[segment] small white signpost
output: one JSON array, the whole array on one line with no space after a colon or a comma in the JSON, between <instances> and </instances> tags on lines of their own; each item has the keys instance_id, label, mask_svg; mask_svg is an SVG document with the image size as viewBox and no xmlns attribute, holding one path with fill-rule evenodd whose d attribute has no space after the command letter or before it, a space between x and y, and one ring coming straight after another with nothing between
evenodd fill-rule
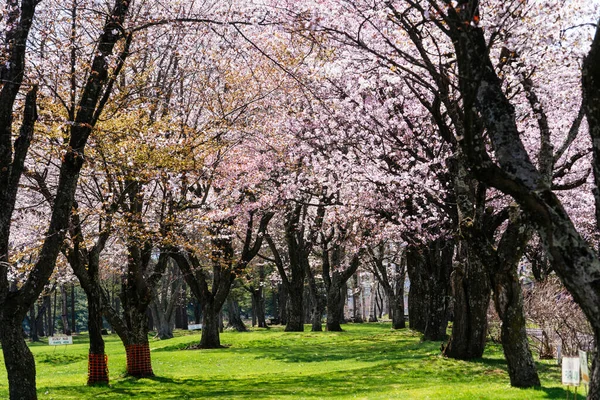
<instances>
[{"instance_id":1,"label":"small white signpost","mask_svg":"<svg viewBox=\"0 0 600 400\"><path fill-rule=\"evenodd\" d=\"M580 362L579 357L562 357L562 384L568 386L567 390L571 386L575 386L575 398L577 395L577 388L580 383Z\"/></svg>"},{"instance_id":2,"label":"small white signpost","mask_svg":"<svg viewBox=\"0 0 600 400\"><path fill-rule=\"evenodd\" d=\"M202 328L202 324L189 324L188 326L188 330L201 330Z\"/></svg>"},{"instance_id":3,"label":"small white signpost","mask_svg":"<svg viewBox=\"0 0 600 400\"><path fill-rule=\"evenodd\" d=\"M73 340L72 336L54 336L48 338L48 344L56 346L57 345L66 345L73 344Z\"/></svg>"}]
</instances>

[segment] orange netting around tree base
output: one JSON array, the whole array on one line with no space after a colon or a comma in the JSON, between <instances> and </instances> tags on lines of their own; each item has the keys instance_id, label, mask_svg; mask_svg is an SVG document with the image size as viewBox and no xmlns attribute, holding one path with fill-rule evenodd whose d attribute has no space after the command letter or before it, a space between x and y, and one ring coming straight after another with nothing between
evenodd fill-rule
<instances>
[{"instance_id":1,"label":"orange netting around tree base","mask_svg":"<svg viewBox=\"0 0 600 400\"><path fill-rule=\"evenodd\" d=\"M127 374L131 376L139 377L154 376L152 369L149 344L134 344L126 346L127 370Z\"/></svg>"},{"instance_id":2,"label":"orange netting around tree base","mask_svg":"<svg viewBox=\"0 0 600 400\"><path fill-rule=\"evenodd\" d=\"M109 381L108 374L107 355L103 354L94 354L90 353L88 357L88 385L99 383L108 383Z\"/></svg>"}]
</instances>

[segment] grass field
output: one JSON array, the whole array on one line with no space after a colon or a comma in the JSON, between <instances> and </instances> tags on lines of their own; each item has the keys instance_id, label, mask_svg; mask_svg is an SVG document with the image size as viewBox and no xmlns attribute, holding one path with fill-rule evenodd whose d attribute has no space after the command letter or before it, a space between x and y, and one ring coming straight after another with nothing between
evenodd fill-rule
<instances>
[{"instance_id":1,"label":"grass field","mask_svg":"<svg viewBox=\"0 0 600 400\"><path fill-rule=\"evenodd\" d=\"M538 363L543 388L525 390L511 388L500 348L491 344L482 359L471 362L455 361L440 356L440 342L421 343L418 335L408 330L393 332L388 324L350 324L344 326L345 332L285 333L281 328L261 329L246 333L224 332L221 340L228 348L216 350L182 350L188 345L199 341L199 333L179 332L176 338L164 341L151 341L151 352L155 378L138 380L124 377L125 365L124 349L116 335L106 337L111 384L103 387L87 387L87 336L76 336L73 345L55 347L40 343L30 346L36 357L38 392L40 399L322 399L565 399L566 392L560 384L560 370L552 361ZM0 398L8 398L6 371L0 367Z\"/></svg>"}]
</instances>

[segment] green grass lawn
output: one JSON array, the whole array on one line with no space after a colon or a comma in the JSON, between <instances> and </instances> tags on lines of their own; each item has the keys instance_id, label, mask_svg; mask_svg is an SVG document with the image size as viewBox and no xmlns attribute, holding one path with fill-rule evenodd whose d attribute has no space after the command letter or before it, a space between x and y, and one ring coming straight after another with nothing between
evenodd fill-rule
<instances>
[{"instance_id":1,"label":"green grass lawn","mask_svg":"<svg viewBox=\"0 0 600 400\"><path fill-rule=\"evenodd\" d=\"M87 387L87 335L76 336L73 345L54 347L39 343L30 346L36 358L38 391L40 399L339 399L566 399L566 392L560 384L560 369L552 362L538 362L543 387L538 389L511 389L500 347L490 344L483 359L469 362L451 360L440 356L440 342L420 342L419 335L408 330L392 331L389 324L350 324L344 326L345 332L285 333L282 328L262 329L246 333L223 332L221 340L228 348L216 350L182 350L188 345L199 341L199 333L180 332L178 338L162 341L151 341L153 367L156 378L138 380L125 377L125 351L116 335L106 337L111 382L109 387ZM6 371L0 367L0 398L8 398Z\"/></svg>"}]
</instances>

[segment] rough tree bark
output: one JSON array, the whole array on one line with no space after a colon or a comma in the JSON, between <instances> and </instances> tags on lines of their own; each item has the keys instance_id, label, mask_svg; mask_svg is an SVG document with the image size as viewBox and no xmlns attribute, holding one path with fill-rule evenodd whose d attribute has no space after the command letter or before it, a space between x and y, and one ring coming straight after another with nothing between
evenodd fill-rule
<instances>
[{"instance_id":1,"label":"rough tree bark","mask_svg":"<svg viewBox=\"0 0 600 400\"><path fill-rule=\"evenodd\" d=\"M526 320L524 315L522 290L518 275L518 265L524 253L525 247L531 236L531 229L524 224L519 216L520 209L513 209L509 224L501 238L496 254L496 263L489 262L495 308L502 322L501 337L504 354L507 362L511 384L515 387L529 387L540 386L540 381L530 348L526 330Z\"/></svg>"},{"instance_id":2,"label":"rough tree bark","mask_svg":"<svg viewBox=\"0 0 600 400\"><path fill-rule=\"evenodd\" d=\"M253 310L253 318L256 318L256 323L258 327L263 328L267 328L265 308L265 304L264 293L261 285L257 287L252 289L251 294L252 298Z\"/></svg>"},{"instance_id":3,"label":"rough tree bark","mask_svg":"<svg viewBox=\"0 0 600 400\"><path fill-rule=\"evenodd\" d=\"M406 256L407 268L411 284L409 294L409 327L423 333L423 339L437 341L445 339L449 315L449 285L452 268L452 257L454 250L454 241L446 238L440 238L418 247L411 246L407 250Z\"/></svg>"},{"instance_id":4,"label":"rough tree bark","mask_svg":"<svg viewBox=\"0 0 600 400\"><path fill-rule=\"evenodd\" d=\"M245 332L248 330L245 325L241 317L240 306L236 298L230 293L227 300L227 304L228 318L227 328L232 328L239 332Z\"/></svg>"},{"instance_id":5,"label":"rough tree bark","mask_svg":"<svg viewBox=\"0 0 600 400\"><path fill-rule=\"evenodd\" d=\"M479 233L482 231L486 189L485 185L480 184L469 175L464 164L464 158L459 155L448 161L448 167L453 177L453 189L457 204L458 246L451 278L453 299L453 310L454 318L451 338L444 349L444 355L453 358L465 360L481 357L485 348L487 329L487 313L489 305L491 290L488 271L480 254L480 250L488 239Z\"/></svg>"},{"instance_id":6,"label":"rough tree bark","mask_svg":"<svg viewBox=\"0 0 600 400\"><path fill-rule=\"evenodd\" d=\"M322 326L322 322L323 306L322 301L319 295L319 289L313 272L310 266L310 264L306 263L306 273L308 282L309 294L310 314L311 332L319 332L323 330Z\"/></svg>"},{"instance_id":7,"label":"rough tree bark","mask_svg":"<svg viewBox=\"0 0 600 400\"><path fill-rule=\"evenodd\" d=\"M347 288L345 284L356 272L359 266L359 255L355 254L351 259L346 268L341 268L344 260L345 252L343 247L339 244L335 243L331 244L331 240L327 240L323 237L322 242L322 275L324 280L327 293L326 302L326 311L327 315L326 328L327 331L342 331L341 324L344 318L343 314Z\"/></svg>"}]
</instances>

